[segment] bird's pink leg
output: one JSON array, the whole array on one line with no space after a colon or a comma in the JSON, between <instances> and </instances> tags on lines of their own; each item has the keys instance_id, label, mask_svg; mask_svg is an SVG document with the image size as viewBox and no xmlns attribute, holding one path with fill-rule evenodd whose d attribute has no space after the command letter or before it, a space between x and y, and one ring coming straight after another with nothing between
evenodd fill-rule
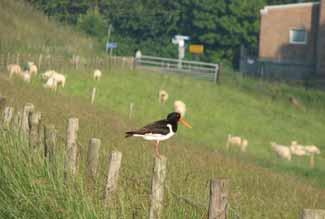
<instances>
[{"instance_id":1,"label":"bird's pink leg","mask_svg":"<svg viewBox=\"0 0 325 219\"><path fill-rule=\"evenodd\" d=\"M156 141L155 148L155 150L157 158L159 158L160 160L161 155L160 157L159 146L159 141Z\"/></svg>"}]
</instances>

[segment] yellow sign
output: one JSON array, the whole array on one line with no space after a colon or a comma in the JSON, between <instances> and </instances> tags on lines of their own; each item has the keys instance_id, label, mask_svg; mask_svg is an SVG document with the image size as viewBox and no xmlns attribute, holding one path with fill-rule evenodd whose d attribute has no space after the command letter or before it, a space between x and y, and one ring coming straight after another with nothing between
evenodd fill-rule
<instances>
[{"instance_id":1,"label":"yellow sign","mask_svg":"<svg viewBox=\"0 0 325 219\"><path fill-rule=\"evenodd\" d=\"M190 45L189 49L190 53L198 54L202 54L204 50L204 49L203 45L195 44L191 44L193 45Z\"/></svg>"}]
</instances>

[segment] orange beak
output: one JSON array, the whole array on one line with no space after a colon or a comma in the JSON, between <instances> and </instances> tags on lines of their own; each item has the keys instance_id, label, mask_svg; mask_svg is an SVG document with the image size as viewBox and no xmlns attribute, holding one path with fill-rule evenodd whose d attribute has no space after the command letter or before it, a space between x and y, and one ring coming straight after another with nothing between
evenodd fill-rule
<instances>
[{"instance_id":1,"label":"orange beak","mask_svg":"<svg viewBox=\"0 0 325 219\"><path fill-rule=\"evenodd\" d=\"M180 120L179 120L184 126L188 128L192 128L192 126L188 123L190 122L187 122L184 118L180 118Z\"/></svg>"}]
</instances>

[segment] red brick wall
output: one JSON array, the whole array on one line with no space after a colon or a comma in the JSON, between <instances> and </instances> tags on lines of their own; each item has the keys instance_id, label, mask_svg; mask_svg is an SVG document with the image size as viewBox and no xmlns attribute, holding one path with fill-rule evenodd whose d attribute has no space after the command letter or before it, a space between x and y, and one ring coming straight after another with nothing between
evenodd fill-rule
<instances>
[{"instance_id":1,"label":"red brick wall","mask_svg":"<svg viewBox=\"0 0 325 219\"><path fill-rule=\"evenodd\" d=\"M259 50L259 57L262 59L268 59L282 61L287 61L302 62L308 64L315 63L315 57L316 51L315 49L317 32L319 8L319 4L302 4L298 6L296 5L287 6L283 5L278 7L266 7L261 12L260 41ZM289 33L291 28L304 28L308 31L307 44L303 45L291 44L289 42ZM325 14L324 16L324 22L325 20Z\"/></svg>"},{"instance_id":2,"label":"red brick wall","mask_svg":"<svg viewBox=\"0 0 325 219\"><path fill-rule=\"evenodd\" d=\"M318 36L317 55L317 72L318 74L325 75L325 0L321 0L320 3L320 8L319 25Z\"/></svg>"}]
</instances>

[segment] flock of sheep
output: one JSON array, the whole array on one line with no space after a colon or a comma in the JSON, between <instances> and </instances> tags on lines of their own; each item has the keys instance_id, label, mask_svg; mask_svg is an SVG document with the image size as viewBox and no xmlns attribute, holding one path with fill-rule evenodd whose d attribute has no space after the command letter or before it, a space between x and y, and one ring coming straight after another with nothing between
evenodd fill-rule
<instances>
[{"instance_id":1,"label":"flock of sheep","mask_svg":"<svg viewBox=\"0 0 325 219\"><path fill-rule=\"evenodd\" d=\"M281 145L274 142L270 143L272 149L278 157L286 160L291 161L293 155L299 157L306 156L310 156L310 166L313 167L314 165L314 155L320 154L320 150L317 146L313 145L309 145L305 146L301 145L296 141L292 141L290 146ZM248 145L248 140L239 136L233 136L229 133L226 144L226 148L230 150L230 147L238 147L242 152L246 152ZM182 101L178 100L174 102L174 108L176 112L180 112L183 117L186 109L185 105ZM167 101L168 97L168 93L164 90L159 90L159 102L163 104Z\"/></svg>"},{"instance_id":2,"label":"flock of sheep","mask_svg":"<svg viewBox=\"0 0 325 219\"><path fill-rule=\"evenodd\" d=\"M293 155L301 157L304 156L310 156L310 165L313 166L314 164L314 155L320 154L320 150L317 146L313 145L309 145L305 146L299 144L295 141L292 141L290 146L281 145L274 142L270 143L273 151L281 158L286 160L291 161ZM27 62L27 69L23 71L22 70L19 64L11 64L6 67L9 73L9 78L11 78L15 75L21 78L26 82L30 82L32 77L37 75L38 69L36 65L32 62ZM55 91L58 86L64 87L66 82L66 76L53 70L48 70L40 76L44 81L43 87L51 89ZM226 148L228 149L232 146L238 147L242 152L246 152L248 144L248 140L238 136L233 136L229 134L227 139ZM183 101L178 100L174 102L174 107L175 111L181 113L182 116L184 116L186 110L186 106ZM159 103L165 104L168 99L168 93L164 90L159 90ZM93 73L93 80L99 80L102 76L102 72L96 68Z\"/></svg>"},{"instance_id":3,"label":"flock of sheep","mask_svg":"<svg viewBox=\"0 0 325 219\"><path fill-rule=\"evenodd\" d=\"M9 78L16 76L20 78L24 81L28 83L31 82L32 77L37 75L38 73L38 69L35 63L33 62L27 62L27 68L23 70L22 69L19 64L10 64L6 67L9 73ZM49 70L40 75L42 76L41 77L44 82L43 87L46 88L56 91L58 86L64 87L66 82L66 76L53 70ZM93 75L94 80L98 80L101 78L102 74L103 73L99 70L98 69L94 70Z\"/></svg>"},{"instance_id":4,"label":"flock of sheep","mask_svg":"<svg viewBox=\"0 0 325 219\"><path fill-rule=\"evenodd\" d=\"M297 141L292 141L290 146L281 145L274 142L270 142L272 150L276 153L276 155L279 157L286 160L291 161L293 155L296 156L300 157L305 156L309 156L310 158L310 166L313 167L314 165L314 155L316 155L320 154L320 150L317 146L313 145L309 145L305 146L300 144L299 145ZM239 147L242 152L245 152L248 145L248 141L245 139L238 136L231 136L229 133L226 146L229 150L230 146L234 146Z\"/></svg>"}]
</instances>

